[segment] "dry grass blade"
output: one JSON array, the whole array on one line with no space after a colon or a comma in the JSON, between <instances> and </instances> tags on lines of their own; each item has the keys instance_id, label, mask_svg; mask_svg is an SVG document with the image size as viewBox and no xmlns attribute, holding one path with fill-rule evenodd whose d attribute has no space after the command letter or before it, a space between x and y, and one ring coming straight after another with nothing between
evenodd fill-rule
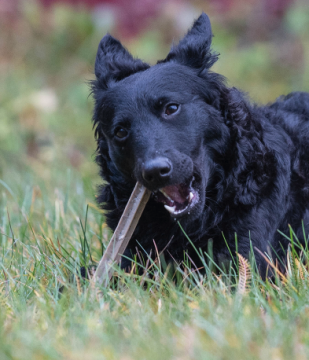
<instances>
[{"instance_id":1,"label":"dry grass blade","mask_svg":"<svg viewBox=\"0 0 309 360\"><path fill-rule=\"evenodd\" d=\"M261 252L258 248L255 247L255 250L263 257L266 262L275 272L280 278L283 283L286 284L288 283L287 277L283 274L280 271L265 255L265 254Z\"/></svg>"},{"instance_id":2,"label":"dry grass blade","mask_svg":"<svg viewBox=\"0 0 309 360\"><path fill-rule=\"evenodd\" d=\"M296 258L295 259L295 266L297 269L298 270L300 279L303 280L305 279L305 275L304 272L305 268L303 264Z\"/></svg>"},{"instance_id":3,"label":"dry grass blade","mask_svg":"<svg viewBox=\"0 0 309 360\"><path fill-rule=\"evenodd\" d=\"M244 294L248 292L250 287L251 281L251 275L252 275L250 266L248 260L246 260L243 256L238 253L237 254L239 262L239 276L238 289L238 293L243 295Z\"/></svg>"},{"instance_id":4,"label":"dry grass blade","mask_svg":"<svg viewBox=\"0 0 309 360\"><path fill-rule=\"evenodd\" d=\"M77 286L78 296L80 297L82 294L82 290L79 276L75 275L76 284Z\"/></svg>"},{"instance_id":5,"label":"dry grass blade","mask_svg":"<svg viewBox=\"0 0 309 360\"><path fill-rule=\"evenodd\" d=\"M289 276L292 281L294 282L297 280L296 277L296 271L295 258L292 253L290 245L288 248L287 255L287 264L286 268L287 268L286 272L287 276Z\"/></svg>"},{"instance_id":6,"label":"dry grass blade","mask_svg":"<svg viewBox=\"0 0 309 360\"><path fill-rule=\"evenodd\" d=\"M304 264L298 259L302 257L302 252L299 257L299 258L291 252L291 247L288 248L287 257L287 273L294 282L296 283L300 280L304 280L305 278L305 274L309 273L308 272L307 269Z\"/></svg>"}]
</instances>

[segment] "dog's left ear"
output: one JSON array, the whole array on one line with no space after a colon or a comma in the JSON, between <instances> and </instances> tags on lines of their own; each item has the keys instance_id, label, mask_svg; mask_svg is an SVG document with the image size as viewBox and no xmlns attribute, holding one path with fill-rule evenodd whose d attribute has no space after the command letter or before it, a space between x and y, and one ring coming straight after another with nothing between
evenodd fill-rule
<instances>
[{"instance_id":1,"label":"dog's left ear","mask_svg":"<svg viewBox=\"0 0 309 360\"><path fill-rule=\"evenodd\" d=\"M95 63L95 74L97 79L101 85L107 88L110 82L120 81L120 80L137 72L145 70L150 66L139 59L134 59L132 55L126 50L118 40L114 38L109 34L106 34L102 39L99 44Z\"/></svg>"},{"instance_id":2,"label":"dog's left ear","mask_svg":"<svg viewBox=\"0 0 309 360\"><path fill-rule=\"evenodd\" d=\"M210 49L213 34L212 33L210 21L209 17L204 13L197 19L194 23L192 27L188 32L185 37L181 40L177 46L173 46L171 50L166 58L163 62L174 61L184 65L188 66L202 70L206 68L210 68L217 60L218 56L214 54L211 54Z\"/></svg>"}]
</instances>

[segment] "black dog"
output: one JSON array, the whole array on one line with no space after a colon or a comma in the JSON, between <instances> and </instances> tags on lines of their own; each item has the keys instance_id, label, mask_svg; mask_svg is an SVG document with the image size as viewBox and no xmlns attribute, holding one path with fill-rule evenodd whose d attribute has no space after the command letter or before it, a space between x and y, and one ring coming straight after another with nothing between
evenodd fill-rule
<instances>
[{"instance_id":1,"label":"black dog","mask_svg":"<svg viewBox=\"0 0 309 360\"><path fill-rule=\"evenodd\" d=\"M240 91L226 86L223 77L209 70L218 57L210 51L212 33L209 19L206 14L202 14L184 38L173 48L165 59L152 66L132 57L119 41L107 34L100 42L95 65L96 78L92 88L95 101L94 118L95 133L98 145L97 159L105 185L101 186L98 201L107 212L107 222L111 229L115 229L135 184L137 180L153 192L126 252L130 258L140 245L149 253L156 254L153 250L155 242L159 252L167 246L166 254L179 261L184 259L184 250L194 262L198 263L199 257L177 223L177 219L195 247L205 252L211 242L214 259L219 263L230 259L230 253L238 252L247 258L253 248L260 273L265 276L266 264L260 252L283 258L289 242L281 233L289 234L289 224L298 238L305 245L303 230L309 231L309 93L292 93L265 107L252 106ZM122 267L128 266L129 260L122 260Z\"/></svg>"}]
</instances>

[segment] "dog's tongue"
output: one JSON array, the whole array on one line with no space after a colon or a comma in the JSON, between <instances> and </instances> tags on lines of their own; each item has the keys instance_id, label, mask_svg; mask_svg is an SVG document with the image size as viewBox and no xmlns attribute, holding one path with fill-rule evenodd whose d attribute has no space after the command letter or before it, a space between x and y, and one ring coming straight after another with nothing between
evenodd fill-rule
<instances>
[{"instance_id":1,"label":"dog's tongue","mask_svg":"<svg viewBox=\"0 0 309 360\"><path fill-rule=\"evenodd\" d=\"M168 196L169 198L178 203L181 204L185 203L187 200L189 195L189 191L188 187L183 184L178 184L180 185L175 185L167 186L162 189L160 189L162 193Z\"/></svg>"}]
</instances>

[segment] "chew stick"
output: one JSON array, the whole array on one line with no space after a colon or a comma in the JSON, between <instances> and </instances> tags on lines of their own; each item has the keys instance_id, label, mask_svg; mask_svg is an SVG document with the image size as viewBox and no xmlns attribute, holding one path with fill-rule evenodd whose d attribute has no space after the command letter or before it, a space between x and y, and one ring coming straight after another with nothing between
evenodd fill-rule
<instances>
[{"instance_id":1,"label":"chew stick","mask_svg":"<svg viewBox=\"0 0 309 360\"><path fill-rule=\"evenodd\" d=\"M121 256L125 250L132 235L136 227L142 213L150 196L151 191L145 188L144 186L137 182L128 202L112 237L96 270L94 277L95 284L101 285L104 281L105 288L108 285L113 273L113 265L119 263Z\"/></svg>"}]
</instances>

